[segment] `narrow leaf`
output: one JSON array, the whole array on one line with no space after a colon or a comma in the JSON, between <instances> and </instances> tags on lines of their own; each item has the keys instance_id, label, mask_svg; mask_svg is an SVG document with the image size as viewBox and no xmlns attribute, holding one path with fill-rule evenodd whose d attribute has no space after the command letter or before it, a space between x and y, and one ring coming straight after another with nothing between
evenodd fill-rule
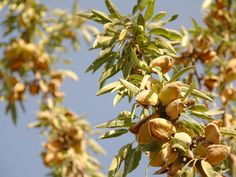
<instances>
[{"instance_id":1,"label":"narrow leaf","mask_svg":"<svg viewBox=\"0 0 236 177\"><path fill-rule=\"evenodd\" d=\"M154 10L155 0L149 0L148 6L145 14L145 19L146 21L150 19L152 16L154 12Z\"/></svg>"},{"instance_id":2,"label":"narrow leaf","mask_svg":"<svg viewBox=\"0 0 236 177\"><path fill-rule=\"evenodd\" d=\"M189 66L185 68L184 68L179 71L171 78L169 82L173 82L176 81L188 71L194 68L194 66Z\"/></svg>"},{"instance_id":3,"label":"narrow leaf","mask_svg":"<svg viewBox=\"0 0 236 177\"><path fill-rule=\"evenodd\" d=\"M169 22L173 21L178 18L178 14L176 14L172 16L166 21Z\"/></svg>"},{"instance_id":4,"label":"narrow leaf","mask_svg":"<svg viewBox=\"0 0 236 177\"><path fill-rule=\"evenodd\" d=\"M191 94L193 91L196 85L196 82L195 79L193 83L192 83L187 91L181 100L182 101L184 101L190 94L191 96Z\"/></svg>"},{"instance_id":5,"label":"narrow leaf","mask_svg":"<svg viewBox=\"0 0 236 177\"><path fill-rule=\"evenodd\" d=\"M160 46L165 48L171 52L171 53L176 54L176 52L174 48L173 47L170 42L165 39L160 37L156 37L156 38L155 42L160 45Z\"/></svg>"},{"instance_id":6,"label":"narrow leaf","mask_svg":"<svg viewBox=\"0 0 236 177\"><path fill-rule=\"evenodd\" d=\"M96 126L96 128L113 128L124 127L128 127L130 126L132 122L131 119L131 113L129 112L123 111L125 112L120 113L116 118L107 122Z\"/></svg>"},{"instance_id":7,"label":"narrow leaf","mask_svg":"<svg viewBox=\"0 0 236 177\"><path fill-rule=\"evenodd\" d=\"M136 54L133 48L131 46L131 51L130 55L132 63L136 66L139 66L140 67L139 59L138 59Z\"/></svg>"},{"instance_id":8,"label":"narrow leaf","mask_svg":"<svg viewBox=\"0 0 236 177\"><path fill-rule=\"evenodd\" d=\"M190 110L190 114L194 115L195 117L210 121L214 120L214 118L213 117L206 114L205 113L196 111Z\"/></svg>"},{"instance_id":9,"label":"narrow leaf","mask_svg":"<svg viewBox=\"0 0 236 177\"><path fill-rule=\"evenodd\" d=\"M208 96L204 93L198 90L194 89L192 93L192 95L197 97L205 99L212 102L213 100ZM185 84L183 84L181 88L182 90L182 91L186 92L189 88L189 86Z\"/></svg>"},{"instance_id":10,"label":"narrow leaf","mask_svg":"<svg viewBox=\"0 0 236 177\"><path fill-rule=\"evenodd\" d=\"M110 13L115 15L118 19L123 20L123 18L121 14L118 10L114 3L110 0L105 0L106 5Z\"/></svg>"},{"instance_id":11,"label":"narrow leaf","mask_svg":"<svg viewBox=\"0 0 236 177\"><path fill-rule=\"evenodd\" d=\"M196 104L190 107L189 108L189 109L194 110L200 112L205 112L209 110L206 106L207 105L201 104Z\"/></svg>"},{"instance_id":12,"label":"narrow leaf","mask_svg":"<svg viewBox=\"0 0 236 177\"><path fill-rule=\"evenodd\" d=\"M116 137L120 136L128 132L128 129L118 129L114 130L111 130L106 132L99 137L99 139L104 139Z\"/></svg>"},{"instance_id":13,"label":"narrow leaf","mask_svg":"<svg viewBox=\"0 0 236 177\"><path fill-rule=\"evenodd\" d=\"M108 79L109 78L116 74L120 69L120 66L118 65L114 65L112 66L108 69L103 72L99 80L100 83L102 83Z\"/></svg>"},{"instance_id":14,"label":"narrow leaf","mask_svg":"<svg viewBox=\"0 0 236 177\"><path fill-rule=\"evenodd\" d=\"M92 13L98 17L105 23L111 22L111 19L104 13L100 11L96 10L91 10Z\"/></svg>"},{"instance_id":15,"label":"narrow leaf","mask_svg":"<svg viewBox=\"0 0 236 177\"><path fill-rule=\"evenodd\" d=\"M154 22L161 20L163 18L167 15L167 12L163 11L160 12L153 17L151 21Z\"/></svg>"},{"instance_id":16,"label":"narrow leaf","mask_svg":"<svg viewBox=\"0 0 236 177\"><path fill-rule=\"evenodd\" d=\"M124 99L125 95L120 93L116 94L116 95L113 100L113 106L116 106L122 99L123 97Z\"/></svg>"},{"instance_id":17,"label":"narrow leaf","mask_svg":"<svg viewBox=\"0 0 236 177\"><path fill-rule=\"evenodd\" d=\"M103 87L98 91L96 95L98 96L99 95L105 94L106 93L117 87L121 85L120 82L116 81L117 82L113 82Z\"/></svg>"},{"instance_id":18,"label":"narrow leaf","mask_svg":"<svg viewBox=\"0 0 236 177\"><path fill-rule=\"evenodd\" d=\"M128 153L128 154L125 159L125 162L123 176L121 177L125 177L136 168L137 168L138 165L141 159L141 156L142 152L140 147L139 146L134 149L131 149Z\"/></svg>"},{"instance_id":19,"label":"narrow leaf","mask_svg":"<svg viewBox=\"0 0 236 177\"><path fill-rule=\"evenodd\" d=\"M134 85L131 83L123 79L119 79L121 83L124 87L128 89L128 91L129 91L134 94L137 94L139 92L139 88Z\"/></svg>"},{"instance_id":20,"label":"narrow leaf","mask_svg":"<svg viewBox=\"0 0 236 177\"><path fill-rule=\"evenodd\" d=\"M151 76L149 75L145 75L141 83L140 89L144 89L146 85L147 82Z\"/></svg>"},{"instance_id":21,"label":"narrow leaf","mask_svg":"<svg viewBox=\"0 0 236 177\"><path fill-rule=\"evenodd\" d=\"M214 173L213 167L207 162L205 160L201 160L201 166L204 172L207 177L214 177L215 176Z\"/></svg>"},{"instance_id":22,"label":"narrow leaf","mask_svg":"<svg viewBox=\"0 0 236 177\"><path fill-rule=\"evenodd\" d=\"M119 168L120 168L121 164L127 155L129 151L130 148L132 148L132 144L128 144L124 146L123 146L115 156L113 159L109 168L108 175L108 177L115 177L117 172L118 172Z\"/></svg>"}]
</instances>

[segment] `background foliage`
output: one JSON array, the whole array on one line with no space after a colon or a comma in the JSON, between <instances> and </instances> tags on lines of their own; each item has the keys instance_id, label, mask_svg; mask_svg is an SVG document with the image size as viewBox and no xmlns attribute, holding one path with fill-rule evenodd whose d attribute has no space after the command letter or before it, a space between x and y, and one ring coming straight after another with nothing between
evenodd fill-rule
<instances>
[{"instance_id":1,"label":"background foliage","mask_svg":"<svg viewBox=\"0 0 236 177\"><path fill-rule=\"evenodd\" d=\"M158 29L157 34L161 35L160 34L160 32L163 36L163 31L166 35L167 34L165 30L162 30ZM124 82L123 81L123 83L124 83ZM126 83L126 85L127 85L127 84Z\"/></svg>"}]
</instances>

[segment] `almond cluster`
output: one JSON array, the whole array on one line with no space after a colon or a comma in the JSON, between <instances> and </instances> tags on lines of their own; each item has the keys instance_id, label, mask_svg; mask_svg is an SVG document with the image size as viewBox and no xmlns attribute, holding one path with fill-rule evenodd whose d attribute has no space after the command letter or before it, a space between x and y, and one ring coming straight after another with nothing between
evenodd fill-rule
<instances>
[{"instance_id":1,"label":"almond cluster","mask_svg":"<svg viewBox=\"0 0 236 177\"><path fill-rule=\"evenodd\" d=\"M85 174L90 171L86 169L93 167L88 167L89 163L90 157L86 150L87 140L85 136L89 132L91 128L87 121L74 113L66 109L59 107L55 107L52 109L47 109L43 111L39 112L37 126L44 126L49 128L48 138L47 142L43 144L44 150L42 157L45 165L52 168L59 169L63 166L63 172L59 172L64 176L73 177L80 177L90 174ZM94 170L98 170L98 166L94 165Z\"/></svg>"},{"instance_id":2,"label":"almond cluster","mask_svg":"<svg viewBox=\"0 0 236 177\"><path fill-rule=\"evenodd\" d=\"M152 114L143 118L136 124L129 129L136 137L137 143L143 146L150 145L158 142L159 148L152 150L148 152L149 162L149 166L162 167L155 173L158 174L167 173L169 177L177 177L182 169L188 162L192 160L196 162L197 165L202 159L213 166L220 164L230 155L230 149L228 146L221 144L222 138L220 131L221 121L214 121L204 126L204 134L201 135L197 134L192 134L188 131L188 127L181 127L178 123L179 118L186 108L195 104L195 101L189 98L182 100L181 89L182 85L179 81L169 82L165 82L162 87L160 82L151 76L146 83L145 89L136 95L136 102L141 106L145 108L151 108L156 111ZM150 62L149 68L151 72L156 73L155 67L159 67L162 73L164 74L172 68L173 60L171 57L163 56L156 59ZM217 86L217 78L212 76L204 79L210 90ZM201 166L196 166L196 167L201 174ZM194 166L194 164L190 162L190 166Z\"/></svg>"}]
</instances>

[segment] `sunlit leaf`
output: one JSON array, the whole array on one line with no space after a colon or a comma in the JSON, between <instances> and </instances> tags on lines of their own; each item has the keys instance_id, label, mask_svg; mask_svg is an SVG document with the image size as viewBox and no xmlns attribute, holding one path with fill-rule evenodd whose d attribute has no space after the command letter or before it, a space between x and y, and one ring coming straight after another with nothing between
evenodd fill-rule
<instances>
[{"instance_id":1,"label":"sunlit leaf","mask_svg":"<svg viewBox=\"0 0 236 177\"><path fill-rule=\"evenodd\" d=\"M173 47L170 42L163 38L157 37L156 38L155 42L162 47L163 47L170 51L171 53L176 54L176 52L174 48Z\"/></svg>"},{"instance_id":2,"label":"sunlit leaf","mask_svg":"<svg viewBox=\"0 0 236 177\"><path fill-rule=\"evenodd\" d=\"M96 95L98 96L99 95L105 94L106 93L117 87L121 85L121 83L117 81L115 82L113 82L103 87L98 91Z\"/></svg>"},{"instance_id":3,"label":"sunlit leaf","mask_svg":"<svg viewBox=\"0 0 236 177\"><path fill-rule=\"evenodd\" d=\"M201 104L196 104L190 107L189 108L189 109L194 110L200 112L205 112L209 110L210 109L205 106L207 105Z\"/></svg>"},{"instance_id":4,"label":"sunlit leaf","mask_svg":"<svg viewBox=\"0 0 236 177\"><path fill-rule=\"evenodd\" d=\"M116 130L111 130L107 132L106 132L100 136L99 135L99 139L104 139L116 137L120 136L128 132L128 129L114 129Z\"/></svg>"},{"instance_id":5,"label":"sunlit leaf","mask_svg":"<svg viewBox=\"0 0 236 177\"><path fill-rule=\"evenodd\" d=\"M194 89L191 94L194 96L205 99L209 101L213 101L212 98L211 98L201 91ZM189 88L189 86L185 84L184 83L181 87L182 91L186 92Z\"/></svg>"},{"instance_id":6,"label":"sunlit leaf","mask_svg":"<svg viewBox=\"0 0 236 177\"><path fill-rule=\"evenodd\" d=\"M120 114L119 115L119 116L114 119L102 124L96 126L96 128L113 128L124 127L128 127L130 126L132 122L131 121L131 114L128 112L125 111Z\"/></svg>"},{"instance_id":7,"label":"sunlit leaf","mask_svg":"<svg viewBox=\"0 0 236 177\"><path fill-rule=\"evenodd\" d=\"M108 177L115 177L115 176L119 169L121 165L122 161L124 161L124 160L127 155L129 151L132 147L132 144L128 144L124 146L123 146L115 156L113 159L108 171Z\"/></svg>"},{"instance_id":8,"label":"sunlit leaf","mask_svg":"<svg viewBox=\"0 0 236 177\"><path fill-rule=\"evenodd\" d=\"M162 11L158 13L153 17L151 21L154 22L158 21L165 17L167 14L167 13L168 12Z\"/></svg>"},{"instance_id":9,"label":"sunlit leaf","mask_svg":"<svg viewBox=\"0 0 236 177\"><path fill-rule=\"evenodd\" d=\"M118 10L114 3L110 0L105 0L106 5L110 13L115 15L118 19L123 20L123 18L121 14Z\"/></svg>"},{"instance_id":10,"label":"sunlit leaf","mask_svg":"<svg viewBox=\"0 0 236 177\"><path fill-rule=\"evenodd\" d=\"M213 167L207 162L205 160L201 160L201 166L204 172L207 177L214 177L215 176L214 173Z\"/></svg>"},{"instance_id":11,"label":"sunlit leaf","mask_svg":"<svg viewBox=\"0 0 236 177\"><path fill-rule=\"evenodd\" d=\"M124 169L123 176L121 177L125 177L129 175L128 174L134 170L138 166L141 159L142 152L140 147L139 146L133 149L129 150L129 152L125 159Z\"/></svg>"},{"instance_id":12,"label":"sunlit leaf","mask_svg":"<svg viewBox=\"0 0 236 177\"><path fill-rule=\"evenodd\" d=\"M139 88L134 85L131 83L123 79L119 79L122 85L124 85L124 87L128 89L131 93L136 94L139 92Z\"/></svg>"},{"instance_id":13,"label":"sunlit leaf","mask_svg":"<svg viewBox=\"0 0 236 177\"><path fill-rule=\"evenodd\" d=\"M169 82L177 81L180 77L184 75L185 73L194 68L194 66L189 66L187 67L186 67L177 72L170 80Z\"/></svg>"},{"instance_id":14,"label":"sunlit leaf","mask_svg":"<svg viewBox=\"0 0 236 177\"><path fill-rule=\"evenodd\" d=\"M138 59L136 54L133 48L131 48L131 50L130 54L132 63L136 66L139 66L140 68L140 64L139 59Z\"/></svg>"},{"instance_id":15,"label":"sunlit leaf","mask_svg":"<svg viewBox=\"0 0 236 177\"><path fill-rule=\"evenodd\" d=\"M103 23L111 22L111 19L104 13L100 11L96 10L92 10L91 12L98 17L103 21L105 22Z\"/></svg>"},{"instance_id":16,"label":"sunlit leaf","mask_svg":"<svg viewBox=\"0 0 236 177\"><path fill-rule=\"evenodd\" d=\"M149 0L148 6L145 14L145 17L144 17L146 21L150 19L152 16L154 12L154 10L155 0Z\"/></svg>"},{"instance_id":17,"label":"sunlit leaf","mask_svg":"<svg viewBox=\"0 0 236 177\"><path fill-rule=\"evenodd\" d=\"M182 99L180 100L184 101L189 95L191 95L196 85L196 81L194 81L190 86L189 88L185 93Z\"/></svg>"},{"instance_id":18,"label":"sunlit leaf","mask_svg":"<svg viewBox=\"0 0 236 177\"><path fill-rule=\"evenodd\" d=\"M116 95L113 100L113 106L115 106L127 95L119 93L117 94Z\"/></svg>"}]
</instances>

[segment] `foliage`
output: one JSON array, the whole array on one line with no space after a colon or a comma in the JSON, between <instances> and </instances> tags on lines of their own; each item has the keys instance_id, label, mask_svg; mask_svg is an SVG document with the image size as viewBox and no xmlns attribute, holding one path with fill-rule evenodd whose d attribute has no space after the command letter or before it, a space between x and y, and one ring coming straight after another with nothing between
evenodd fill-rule
<instances>
[{"instance_id":1,"label":"foliage","mask_svg":"<svg viewBox=\"0 0 236 177\"><path fill-rule=\"evenodd\" d=\"M6 112L11 114L13 122L16 123L17 119L17 112L18 104L24 109L24 102L27 97L37 95L41 97L40 108L37 121L31 124L30 127L37 127L41 129L43 134L46 135L47 141L44 145L44 151L42 154L44 164L52 169L52 176L63 177L72 177L87 176L100 177L104 175L99 171L100 166L96 159L90 155L90 149L97 153L103 153L103 149L90 137L92 132L90 125L85 119L80 117L67 108L63 106L64 93L59 89L65 78L70 78L74 80L78 80L77 75L72 71L58 68L60 63L69 61L59 57L70 49L64 43L70 41L76 51L79 47L78 34L79 31L87 41L91 41L91 35L97 32L97 28L87 25L85 18L82 18L75 15L78 11L76 2L72 13L61 9L56 9L52 10L43 4L35 0L4 0L0 2L0 8L6 15L3 20L2 25L4 29L1 45L1 49L3 52L0 62L0 80L1 102L6 102Z\"/></svg>"},{"instance_id":2,"label":"foliage","mask_svg":"<svg viewBox=\"0 0 236 177\"><path fill-rule=\"evenodd\" d=\"M193 29L188 30L183 27L181 33L163 26L176 19L177 15L165 19L167 13L162 11L154 15L155 0L137 0L137 4L133 8L132 13L126 16L122 14L111 0L105 0L109 15L93 9L86 14L77 14L81 16L86 17L104 26L104 31L98 34L92 49L100 49L99 55L88 68L87 72L95 72L102 67L102 73L99 80L100 88L97 95L115 92L117 93L113 101L114 106L127 96L131 111L124 111L116 118L98 126L102 128L109 128L110 130L102 135L102 139L116 137L129 132L134 133L136 141L122 147L112 161L108 174L109 177L115 176L119 169L123 167L122 177L125 177L137 167L143 153L149 157L149 166L160 167L154 174L167 173L168 176L194 176L198 173L202 176L223 176L225 172L235 177L235 130L234 121L235 82L236 76L235 63L235 1L229 0L225 1L221 0L203 2L203 7L206 13L204 20L206 26L202 27L193 19ZM118 73L122 73L123 78L118 78L117 81L106 84L110 78L114 77Z\"/></svg>"},{"instance_id":3,"label":"foliage","mask_svg":"<svg viewBox=\"0 0 236 177\"><path fill-rule=\"evenodd\" d=\"M75 50L79 49L78 31L87 41L91 41L91 33L97 35L92 48L99 50L99 55L85 71L94 73L102 68L97 95L116 92L113 102L114 106L126 97L131 107L123 111L115 118L96 127L109 129L99 137L105 139L118 137L124 134L131 133L135 136L135 141L122 146L113 159L108 172L109 177L127 176L138 167L142 157L148 156L149 162L147 166L157 167L155 174L166 174L171 177L200 175L210 177L223 176L227 173L232 176L236 176L236 147L235 140L236 134L235 121L236 111L235 107L236 93L235 85L236 75L236 2L232 0L205 0L202 7L204 11L204 26L200 25L192 18L193 28L189 29L182 27L180 32L165 27L165 25L177 19L177 14L167 18L167 13L163 11L155 13L155 0L137 0L137 4L133 8L131 14L123 15L111 0L104 0L109 14L96 10L92 10L85 12L78 11L76 0L73 6L73 13L60 9L50 10L43 4L35 0L1 0L0 8L6 15L2 24L4 29L1 47L3 54L0 61L0 101L6 103L6 113L10 113L14 124L17 120L18 104L24 110L24 100L29 96L39 95L41 99L40 108L36 121L28 126L40 128L47 138L42 156L45 165L52 168L51 176L68 177L91 176L95 177L105 176L99 171L100 166L96 159L90 155L88 147L96 153L103 153L103 149L90 137L92 130L88 122L69 109L63 106L64 93L59 89L65 78L78 79L74 72L58 68L57 63L68 62L59 56L69 50L64 44L69 40ZM87 25L87 18L104 26L104 31L98 33L97 29L92 26ZM121 73L121 78L116 78L117 73ZM111 78L115 81L108 83Z\"/></svg>"}]
</instances>

